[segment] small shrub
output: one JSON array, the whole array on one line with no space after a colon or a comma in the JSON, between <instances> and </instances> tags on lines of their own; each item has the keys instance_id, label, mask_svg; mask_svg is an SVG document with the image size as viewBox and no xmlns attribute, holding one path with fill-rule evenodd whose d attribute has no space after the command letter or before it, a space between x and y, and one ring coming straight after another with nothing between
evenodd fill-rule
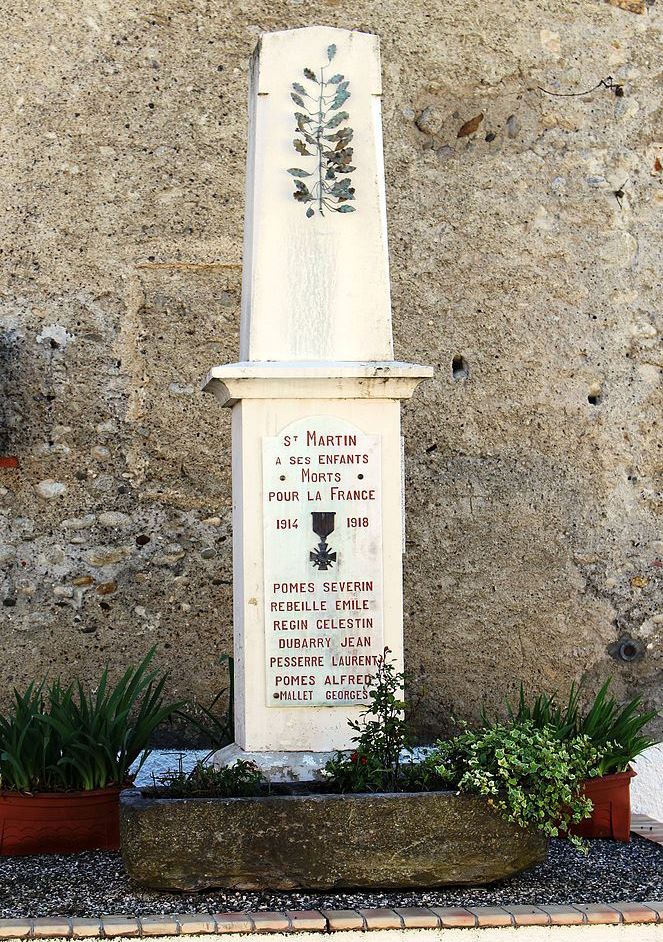
<instances>
[{"instance_id":1,"label":"small shrub","mask_svg":"<svg viewBox=\"0 0 663 942\"><path fill-rule=\"evenodd\" d=\"M343 793L358 793L392 791L396 789L388 783L391 777L381 761L371 754L358 749L349 756L340 752L325 765L325 772L331 790Z\"/></svg>"},{"instance_id":2,"label":"small shrub","mask_svg":"<svg viewBox=\"0 0 663 942\"><path fill-rule=\"evenodd\" d=\"M587 736L575 736L561 741L555 728L547 726L538 729L530 719L506 725L497 723L478 731L466 731L448 741L438 743L432 760L441 779L459 791L486 796L490 806L506 819L524 828L535 828L551 838L568 830L569 824L578 822L592 814L592 803L582 795L583 780L596 774L602 757ZM571 836L571 840L579 847L583 846L581 839Z\"/></svg>"},{"instance_id":3,"label":"small shrub","mask_svg":"<svg viewBox=\"0 0 663 942\"><path fill-rule=\"evenodd\" d=\"M389 649L385 648L373 680L373 686L369 693L371 703L360 715L359 720L348 720L348 726L358 734L351 738L357 749L349 756L340 752L327 765L325 769L330 786L342 792L357 792L398 791L401 774L401 754L410 744L411 739L409 726L404 714L405 705L400 695L405 681L404 674L397 671L395 663L388 659Z\"/></svg>"},{"instance_id":4,"label":"small shrub","mask_svg":"<svg viewBox=\"0 0 663 942\"><path fill-rule=\"evenodd\" d=\"M638 712L640 697L621 707L608 694L609 682L603 686L585 714L580 709L580 688L573 686L566 704L562 707L553 695L541 694L528 704L522 688L516 708L508 704L509 722L500 723L483 716L483 728L478 731L465 730L448 741L439 742L432 755L417 761L410 748L411 738L400 693L405 678L388 660L386 648L370 693L371 705L350 725L357 735L352 738L357 747L350 756L341 752L325 767L330 788L342 792L400 791L405 792L432 791L448 788L485 797L489 805L507 820L522 827L535 829L550 837L567 834L574 845L583 850L587 845L578 837L568 834L570 826L592 815L592 802L584 796L584 780L623 769L651 742L641 733L643 726L657 715L654 711Z\"/></svg>"},{"instance_id":5,"label":"small shrub","mask_svg":"<svg viewBox=\"0 0 663 942\"><path fill-rule=\"evenodd\" d=\"M228 672L228 685L219 689L208 706L200 704L187 704L185 710L177 710L177 716L184 720L186 724L193 726L202 737L206 745L210 746L214 750L219 749L233 742L235 738L234 725L234 658L227 654L222 654L218 660L219 664L226 667ZM226 707L222 712L218 712L218 706L225 700Z\"/></svg>"},{"instance_id":6,"label":"small shrub","mask_svg":"<svg viewBox=\"0 0 663 942\"><path fill-rule=\"evenodd\" d=\"M216 768L199 760L189 774L183 772L181 758L178 771L169 773L154 779L154 788L145 791L146 794L166 798L219 798L252 797L264 793L267 787L267 782L257 765L251 761L239 760L233 765Z\"/></svg>"}]
</instances>

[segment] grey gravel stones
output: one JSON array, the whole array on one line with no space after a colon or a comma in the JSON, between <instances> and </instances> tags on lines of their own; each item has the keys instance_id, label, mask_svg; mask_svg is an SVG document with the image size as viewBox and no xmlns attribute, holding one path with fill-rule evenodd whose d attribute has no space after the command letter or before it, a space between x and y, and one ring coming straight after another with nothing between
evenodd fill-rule
<instances>
[{"instance_id":1,"label":"grey gravel stones","mask_svg":"<svg viewBox=\"0 0 663 942\"><path fill-rule=\"evenodd\" d=\"M222 891L188 894L161 893L137 888L127 877L119 853L98 852L67 856L42 856L19 858L0 858L0 917L78 916L93 917L105 913L130 913L140 916L183 913L245 912L251 910L349 910L381 906L396 907L503 906L526 905L553 906L574 903L610 903L617 897L634 901L663 898L663 847L634 836L630 844L601 841L592 841L588 857L579 854L563 840L551 841L548 860L533 869L489 888L464 887L420 892L267 893Z\"/></svg>"}]
</instances>

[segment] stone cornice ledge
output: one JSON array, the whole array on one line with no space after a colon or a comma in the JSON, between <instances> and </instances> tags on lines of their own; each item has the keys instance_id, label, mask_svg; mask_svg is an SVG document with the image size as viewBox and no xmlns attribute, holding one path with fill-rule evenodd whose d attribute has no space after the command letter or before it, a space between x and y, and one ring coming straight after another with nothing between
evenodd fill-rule
<instances>
[{"instance_id":1,"label":"stone cornice ledge","mask_svg":"<svg viewBox=\"0 0 663 942\"><path fill-rule=\"evenodd\" d=\"M214 395L223 406L231 406L243 399L406 399L411 397L420 382L433 376L433 367L394 361L244 361L237 363L214 367L208 374L203 385L203 390Z\"/></svg>"}]
</instances>

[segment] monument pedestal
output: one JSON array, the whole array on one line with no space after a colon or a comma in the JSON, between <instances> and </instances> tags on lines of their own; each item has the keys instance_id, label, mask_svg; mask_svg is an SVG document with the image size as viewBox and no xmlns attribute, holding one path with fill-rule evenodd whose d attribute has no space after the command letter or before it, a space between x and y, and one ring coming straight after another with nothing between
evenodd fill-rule
<instances>
[{"instance_id":1,"label":"monument pedestal","mask_svg":"<svg viewBox=\"0 0 663 942\"><path fill-rule=\"evenodd\" d=\"M253 757L271 778L302 779L318 774L332 752L353 748L349 722L371 703L369 692L384 648L400 670L403 666L402 603L403 491L399 400L410 397L420 380L432 376L431 368L393 361L393 351L380 109L381 83L378 37L366 33L317 26L263 35L253 57L251 71L240 347L240 363L212 368L204 388L232 410L235 706L236 743L216 756L219 762Z\"/></svg>"},{"instance_id":2,"label":"monument pedestal","mask_svg":"<svg viewBox=\"0 0 663 942\"><path fill-rule=\"evenodd\" d=\"M274 782L315 778L335 751L353 748L347 720L367 707L371 677L385 648L402 668L402 596L403 494L399 399L410 397L419 382L433 374L431 368L390 361L370 363L246 362L212 369L204 387L232 410L233 478L234 621L236 688L236 743L217 754L215 761L225 763L241 757L253 759Z\"/></svg>"},{"instance_id":3,"label":"monument pedestal","mask_svg":"<svg viewBox=\"0 0 663 942\"><path fill-rule=\"evenodd\" d=\"M323 771L328 761L335 757L336 751L321 752L305 751L245 751L236 742L214 752L213 763L216 768L233 765L238 761L250 761L258 767L267 781L274 784L303 783L324 781Z\"/></svg>"}]
</instances>

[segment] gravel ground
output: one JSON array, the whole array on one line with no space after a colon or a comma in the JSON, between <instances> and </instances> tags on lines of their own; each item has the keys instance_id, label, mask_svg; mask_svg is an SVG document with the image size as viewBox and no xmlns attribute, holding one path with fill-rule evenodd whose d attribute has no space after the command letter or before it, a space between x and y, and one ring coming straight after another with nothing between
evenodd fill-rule
<instances>
[{"instance_id":1,"label":"gravel ground","mask_svg":"<svg viewBox=\"0 0 663 942\"><path fill-rule=\"evenodd\" d=\"M135 915L156 915L170 913L369 907L382 906L461 906L515 904L556 904L658 900L663 899L663 848L642 838L634 837L629 845L608 841L592 841L588 856L581 855L562 840L551 841L549 860L527 872L489 888L447 888L434 891L313 893L253 892L205 892L197 894L171 894L142 890L128 879L119 853L93 852L78 855L0 858L0 917Z\"/></svg>"}]
</instances>

